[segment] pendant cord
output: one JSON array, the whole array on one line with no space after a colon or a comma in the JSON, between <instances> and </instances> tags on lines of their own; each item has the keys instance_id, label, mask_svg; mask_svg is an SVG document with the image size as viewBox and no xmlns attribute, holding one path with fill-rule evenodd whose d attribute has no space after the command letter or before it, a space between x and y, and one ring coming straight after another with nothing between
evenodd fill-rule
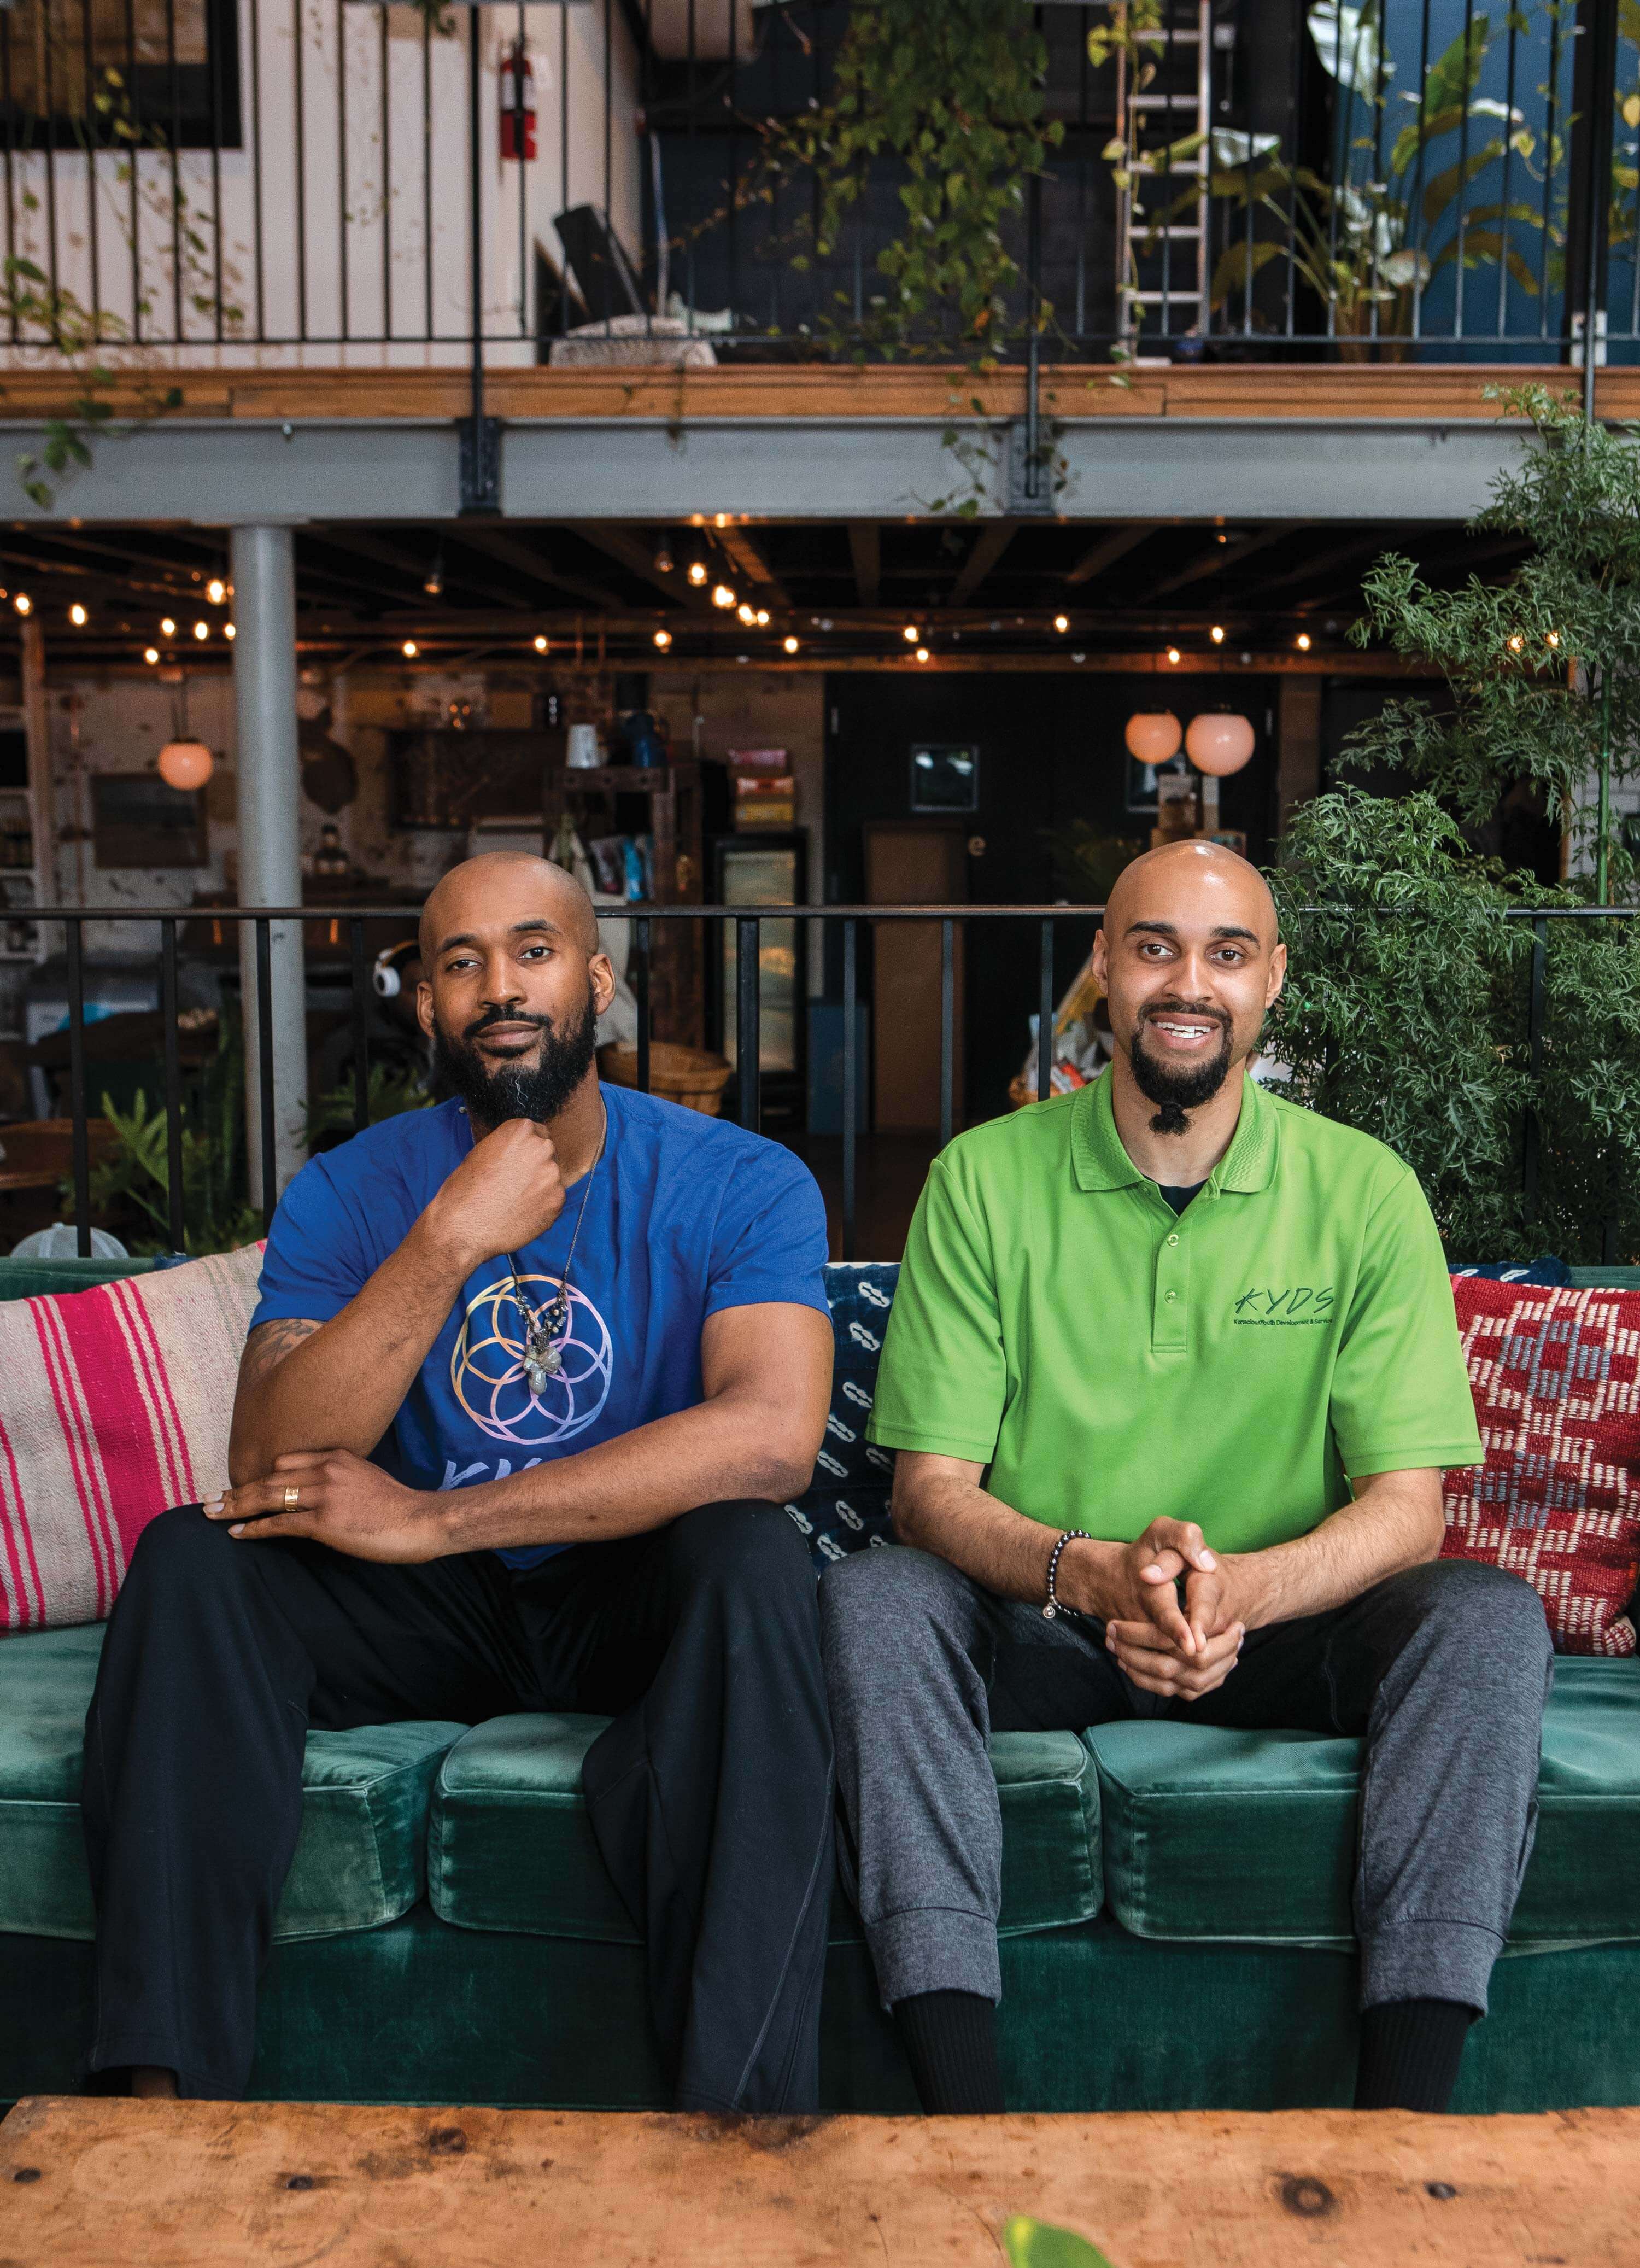
<instances>
[{"instance_id":1,"label":"pendant cord","mask_svg":"<svg viewBox=\"0 0 1640 2268\"><path fill-rule=\"evenodd\" d=\"M599 1147L586 1177L585 1188L557 1292L543 1310L535 1310L524 1292L517 1256L507 1253L516 1304L525 1322L526 1356L533 1351L534 1338L543 1325L549 1339L568 1322L570 1285L570 1270L586 1214L593 1183L607 1145L609 1122L607 1106L605 1102L603 1123Z\"/></svg>"}]
</instances>

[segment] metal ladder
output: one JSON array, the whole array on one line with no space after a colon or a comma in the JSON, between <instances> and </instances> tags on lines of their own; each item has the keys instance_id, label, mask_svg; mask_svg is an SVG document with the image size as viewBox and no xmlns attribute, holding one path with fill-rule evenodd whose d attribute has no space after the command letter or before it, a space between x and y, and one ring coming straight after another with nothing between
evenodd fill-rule
<instances>
[{"instance_id":1,"label":"metal ladder","mask_svg":"<svg viewBox=\"0 0 1640 2268\"><path fill-rule=\"evenodd\" d=\"M1117 198L1117 272L1119 282L1119 335L1134 363L1166 363L1167 356L1140 353L1147 327L1160 339L1209 327L1209 182L1210 172L1212 0L1164 0L1160 26L1141 35L1146 57L1136 68L1124 48L1117 52L1116 137L1123 145L1126 181ZM1157 213L1174 204L1192 175L1197 182L1196 198L1165 226L1154 226ZM1195 157L1164 163L1165 151L1193 134L1203 137ZM1145 191L1153 187L1157 192L1147 206Z\"/></svg>"}]
</instances>

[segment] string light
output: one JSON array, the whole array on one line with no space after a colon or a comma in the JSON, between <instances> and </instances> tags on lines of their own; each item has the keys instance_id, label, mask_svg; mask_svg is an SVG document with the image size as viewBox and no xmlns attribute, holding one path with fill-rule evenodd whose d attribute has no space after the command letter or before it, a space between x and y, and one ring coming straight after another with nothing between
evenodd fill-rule
<instances>
[{"instance_id":1,"label":"string light","mask_svg":"<svg viewBox=\"0 0 1640 2268\"><path fill-rule=\"evenodd\" d=\"M543 655L549 652L549 640L544 634L537 634L533 642L534 650Z\"/></svg>"},{"instance_id":2,"label":"string light","mask_svg":"<svg viewBox=\"0 0 1640 2268\"><path fill-rule=\"evenodd\" d=\"M1544 644L1551 649L1558 649L1561 641L1559 633L1555 630L1551 630L1545 633Z\"/></svg>"},{"instance_id":3,"label":"string light","mask_svg":"<svg viewBox=\"0 0 1640 2268\"><path fill-rule=\"evenodd\" d=\"M203 620L195 622L192 630L195 640L203 641L209 637L209 625Z\"/></svg>"},{"instance_id":4,"label":"string light","mask_svg":"<svg viewBox=\"0 0 1640 2268\"><path fill-rule=\"evenodd\" d=\"M86 609L83 605L77 602L69 608L69 616L71 623L77 627L85 626L88 619Z\"/></svg>"},{"instance_id":5,"label":"string light","mask_svg":"<svg viewBox=\"0 0 1640 2268\"><path fill-rule=\"evenodd\" d=\"M33 611L33 600L26 593L18 592L13 600L15 610L19 615L26 616Z\"/></svg>"},{"instance_id":6,"label":"string light","mask_svg":"<svg viewBox=\"0 0 1640 2268\"><path fill-rule=\"evenodd\" d=\"M732 515L720 512L715 515L715 525L719 529L725 529L730 524Z\"/></svg>"},{"instance_id":7,"label":"string light","mask_svg":"<svg viewBox=\"0 0 1640 2268\"><path fill-rule=\"evenodd\" d=\"M737 610L738 618L743 626L750 627L755 624L757 618L755 611L748 602L741 602Z\"/></svg>"},{"instance_id":8,"label":"string light","mask_svg":"<svg viewBox=\"0 0 1640 2268\"><path fill-rule=\"evenodd\" d=\"M654 571L665 575L673 571L674 563L668 544L663 540L654 556L653 563Z\"/></svg>"},{"instance_id":9,"label":"string light","mask_svg":"<svg viewBox=\"0 0 1640 2268\"><path fill-rule=\"evenodd\" d=\"M1510 636L1507 641L1507 647L1511 652L1518 654L1523 651L1525 640L1521 635L1518 632Z\"/></svg>"},{"instance_id":10,"label":"string light","mask_svg":"<svg viewBox=\"0 0 1640 2268\"><path fill-rule=\"evenodd\" d=\"M704 585L710 575L705 562L698 557L692 561L687 571L688 580L693 586L699 587Z\"/></svg>"},{"instance_id":11,"label":"string light","mask_svg":"<svg viewBox=\"0 0 1640 2268\"><path fill-rule=\"evenodd\" d=\"M232 642L235 638L237 634L236 626L233 622L230 622L224 625L224 635L226 641Z\"/></svg>"},{"instance_id":12,"label":"string light","mask_svg":"<svg viewBox=\"0 0 1640 2268\"><path fill-rule=\"evenodd\" d=\"M925 646L919 645L916 649L915 658L919 664L927 664L930 658L929 651Z\"/></svg>"},{"instance_id":13,"label":"string light","mask_svg":"<svg viewBox=\"0 0 1640 2268\"><path fill-rule=\"evenodd\" d=\"M214 578L206 585L206 594L210 603L219 606L225 602L228 593L226 584L220 578Z\"/></svg>"},{"instance_id":14,"label":"string light","mask_svg":"<svg viewBox=\"0 0 1640 2268\"><path fill-rule=\"evenodd\" d=\"M903 630L902 635L907 643L915 645L920 642L920 631L916 626L908 623Z\"/></svg>"},{"instance_id":15,"label":"string light","mask_svg":"<svg viewBox=\"0 0 1640 2268\"><path fill-rule=\"evenodd\" d=\"M1070 626L1069 617L1062 613L1055 616L1053 626L1055 630L1062 634L1068 632Z\"/></svg>"},{"instance_id":16,"label":"string light","mask_svg":"<svg viewBox=\"0 0 1640 2268\"><path fill-rule=\"evenodd\" d=\"M1216 624L1210 629L1210 637L1216 646L1223 644L1226 634L1223 626Z\"/></svg>"},{"instance_id":17,"label":"string light","mask_svg":"<svg viewBox=\"0 0 1640 2268\"><path fill-rule=\"evenodd\" d=\"M177 626L174 619L168 616L161 619L160 629L162 636L168 639L174 637Z\"/></svg>"},{"instance_id":18,"label":"string light","mask_svg":"<svg viewBox=\"0 0 1640 2268\"><path fill-rule=\"evenodd\" d=\"M1299 632L1296 639L1296 644L1298 651L1306 652L1311 650L1313 641L1308 632Z\"/></svg>"},{"instance_id":19,"label":"string light","mask_svg":"<svg viewBox=\"0 0 1640 2268\"><path fill-rule=\"evenodd\" d=\"M402 643L401 652L407 659L416 658L419 650L416 642L408 638Z\"/></svg>"},{"instance_id":20,"label":"string light","mask_svg":"<svg viewBox=\"0 0 1640 2268\"><path fill-rule=\"evenodd\" d=\"M770 617L767 609L761 608L756 611L755 617L756 625L760 627L766 627L769 625Z\"/></svg>"},{"instance_id":21,"label":"string light","mask_svg":"<svg viewBox=\"0 0 1640 2268\"><path fill-rule=\"evenodd\" d=\"M1177 666L1181 659L1180 651L1175 646L1170 646L1166 651L1166 659L1170 665Z\"/></svg>"},{"instance_id":22,"label":"string light","mask_svg":"<svg viewBox=\"0 0 1640 2268\"><path fill-rule=\"evenodd\" d=\"M783 640L783 649L788 654L796 654L799 650L799 642L795 635L789 635Z\"/></svg>"},{"instance_id":23,"label":"string light","mask_svg":"<svg viewBox=\"0 0 1640 2268\"><path fill-rule=\"evenodd\" d=\"M734 608L737 604L737 595L732 586L720 583L714 587L711 595L713 604L719 608L724 610Z\"/></svg>"},{"instance_id":24,"label":"string light","mask_svg":"<svg viewBox=\"0 0 1640 2268\"><path fill-rule=\"evenodd\" d=\"M670 648L673 641L671 633L662 627L654 632L653 642L656 647L663 652Z\"/></svg>"},{"instance_id":25,"label":"string light","mask_svg":"<svg viewBox=\"0 0 1640 2268\"><path fill-rule=\"evenodd\" d=\"M152 645L145 649L143 659L146 664L151 666L157 665L160 658L158 650Z\"/></svg>"}]
</instances>

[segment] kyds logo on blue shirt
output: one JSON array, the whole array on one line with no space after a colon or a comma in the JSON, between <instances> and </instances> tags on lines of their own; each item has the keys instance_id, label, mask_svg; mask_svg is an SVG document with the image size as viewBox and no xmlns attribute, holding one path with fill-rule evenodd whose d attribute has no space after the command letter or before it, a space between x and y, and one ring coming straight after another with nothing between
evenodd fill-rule
<instances>
[{"instance_id":1,"label":"kyds logo on blue shirt","mask_svg":"<svg viewBox=\"0 0 1640 2268\"><path fill-rule=\"evenodd\" d=\"M604 1408L612 1383L611 1336L596 1306L575 1285L570 1287L570 1330L561 1345L563 1368L548 1378L540 1394L533 1394L524 1375L525 1325L510 1274L488 1285L468 1305L452 1355L451 1374L452 1389L465 1413L490 1438L532 1449L563 1443L592 1425ZM538 1311L547 1306L560 1288L559 1278L533 1273L520 1279Z\"/></svg>"},{"instance_id":2,"label":"kyds logo on blue shirt","mask_svg":"<svg viewBox=\"0 0 1640 2268\"><path fill-rule=\"evenodd\" d=\"M1302 1285L1283 1288L1267 1287L1249 1289L1233 1301L1233 1321L1238 1324L1271 1325L1320 1324L1328 1321L1335 1300L1335 1287Z\"/></svg>"}]
</instances>

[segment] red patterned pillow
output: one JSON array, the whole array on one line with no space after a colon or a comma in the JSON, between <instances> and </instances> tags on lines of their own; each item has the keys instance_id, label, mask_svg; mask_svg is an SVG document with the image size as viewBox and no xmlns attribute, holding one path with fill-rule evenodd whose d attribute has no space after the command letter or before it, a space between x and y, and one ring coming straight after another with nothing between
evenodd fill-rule
<instances>
[{"instance_id":1,"label":"red patterned pillow","mask_svg":"<svg viewBox=\"0 0 1640 2268\"><path fill-rule=\"evenodd\" d=\"M257 1297L262 1248L254 1246L73 1293L0 1303L0 1631L97 1621L108 1616L141 1528L168 1506L198 1500L226 1484L229 1429L239 1362Z\"/></svg>"},{"instance_id":2,"label":"red patterned pillow","mask_svg":"<svg viewBox=\"0 0 1640 2268\"><path fill-rule=\"evenodd\" d=\"M1640 1292L1564 1286L1536 1287L1460 1277L1452 1287L1486 1462L1484 1467L1447 1473L1445 1502L1447 1529L1443 1556L1483 1560L1525 1577L1541 1594L1555 1649L1568 1653L1629 1655L1636 1651L1636 1630L1628 1611L1640 1578Z\"/></svg>"}]
</instances>

